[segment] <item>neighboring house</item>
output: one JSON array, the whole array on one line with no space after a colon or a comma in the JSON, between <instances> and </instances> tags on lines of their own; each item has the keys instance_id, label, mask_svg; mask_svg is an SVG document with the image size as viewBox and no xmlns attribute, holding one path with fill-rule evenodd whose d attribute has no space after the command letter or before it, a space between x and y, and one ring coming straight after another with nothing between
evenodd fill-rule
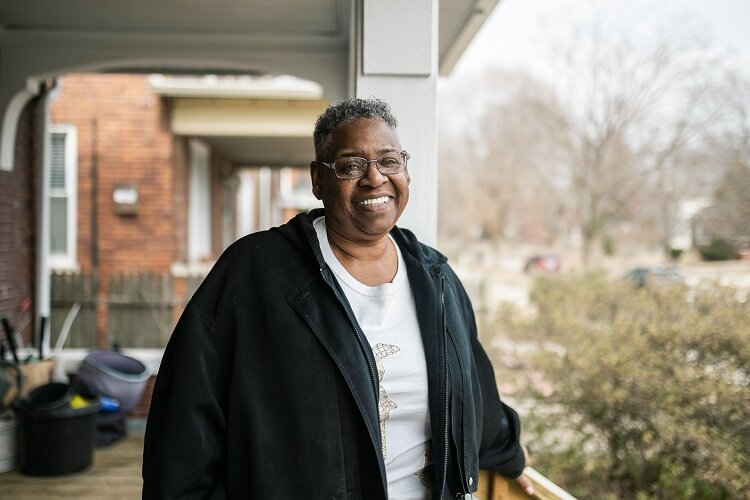
<instances>
[{"instance_id":1,"label":"neighboring house","mask_svg":"<svg viewBox=\"0 0 750 500\"><path fill-rule=\"evenodd\" d=\"M319 85L289 77L172 77L131 74L70 74L59 79L50 104L49 149L50 266L52 273L52 334L55 339L70 308L76 303L82 304L65 345L72 347L109 347L113 342L128 348L163 347L186 300L220 253L241 235L281 224L299 212L319 205L311 192L308 162L313 158L312 131L314 116L326 106Z\"/></svg>"}]
</instances>

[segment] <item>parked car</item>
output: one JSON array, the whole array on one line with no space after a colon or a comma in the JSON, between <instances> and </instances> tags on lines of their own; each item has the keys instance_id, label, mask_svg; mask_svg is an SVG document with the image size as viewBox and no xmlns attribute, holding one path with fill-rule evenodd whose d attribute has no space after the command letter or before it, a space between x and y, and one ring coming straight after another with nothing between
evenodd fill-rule
<instances>
[{"instance_id":1,"label":"parked car","mask_svg":"<svg viewBox=\"0 0 750 500\"><path fill-rule=\"evenodd\" d=\"M685 282L684 276L674 267L662 266L657 266L653 267L638 267L631 270L624 276L624 279L631 281L639 288L643 287L651 283L660 285L671 284L681 284Z\"/></svg>"},{"instance_id":2,"label":"parked car","mask_svg":"<svg viewBox=\"0 0 750 500\"><path fill-rule=\"evenodd\" d=\"M524 267L524 272L530 273L537 272L559 272L561 268L561 259L555 254L538 254L540 255L535 255L528 259Z\"/></svg>"}]
</instances>

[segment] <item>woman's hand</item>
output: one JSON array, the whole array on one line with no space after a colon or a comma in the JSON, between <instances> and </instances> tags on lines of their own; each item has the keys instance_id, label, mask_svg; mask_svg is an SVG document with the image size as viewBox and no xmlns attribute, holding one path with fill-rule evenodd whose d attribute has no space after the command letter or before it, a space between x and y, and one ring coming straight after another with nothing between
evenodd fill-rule
<instances>
[{"instance_id":1,"label":"woman's hand","mask_svg":"<svg viewBox=\"0 0 750 500\"><path fill-rule=\"evenodd\" d=\"M530 496L534 494L534 488L532 482L522 473L519 477L515 479L516 483L521 487L524 492ZM528 467L531 463L528 457L528 453L526 447L522 445L523 455L524 453L525 466Z\"/></svg>"}]
</instances>

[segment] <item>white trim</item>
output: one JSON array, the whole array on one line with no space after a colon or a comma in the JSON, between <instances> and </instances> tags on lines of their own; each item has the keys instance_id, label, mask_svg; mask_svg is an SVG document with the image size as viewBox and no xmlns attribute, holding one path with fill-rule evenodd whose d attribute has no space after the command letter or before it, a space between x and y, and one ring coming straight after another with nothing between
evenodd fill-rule
<instances>
[{"instance_id":1,"label":"white trim","mask_svg":"<svg viewBox=\"0 0 750 500\"><path fill-rule=\"evenodd\" d=\"M232 243L237 239L236 228L236 194L238 179L233 175L223 180L221 184L222 188L221 213L221 230L222 252Z\"/></svg>"},{"instance_id":2,"label":"white trim","mask_svg":"<svg viewBox=\"0 0 750 500\"><path fill-rule=\"evenodd\" d=\"M173 77L157 74L148 76L148 84L155 93L169 97L199 97L222 98L294 100L318 100L322 98L323 92L321 85L315 82L286 75L273 77L230 76L205 75L198 77Z\"/></svg>"},{"instance_id":3,"label":"white trim","mask_svg":"<svg viewBox=\"0 0 750 500\"><path fill-rule=\"evenodd\" d=\"M260 167L258 171L259 197L259 204L258 202L259 209L258 230L265 230L272 227L272 217L273 207L271 206L272 200L272 173L270 167Z\"/></svg>"},{"instance_id":4,"label":"white trim","mask_svg":"<svg viewBox=\"0 0 750 500\"><path fill-rule=\"evenodd\" d=\"M58 95L59 88L54 80L54 85L43 98L42 109L42 124L41 137L36 139L41 142L41 161L39 165L34 167L39 169L41 175L37 178L36 193L35 192L38 209L36 225L36 265L35 272L36 292L35 324L39 325L42 317L46 319L43 335L43 353L50 353L51 311L51 283L49 246L50 242L49 185L47 181L49 177L49 152L50 102Z\"/></svg>"},{"instance_id":5,"label":"white trim","mask_svg":"<svg viewBox=\"0 0 750 500\"><path fill-rule=\"evenodd\" d=\"M469 17L465 22L451 44L446 48L439 60L439 75L446 76L450 74L454 67L489 16L494 10L499 2L499 0L477 0L473 8Z\"/></svg>"},{"instance_id":6,"label":"white trim","mask_svg":"<svg viewBox=\"0 0 750 500\"><path fill-rule=\"evenodd\" d=\"M257 229L255 222L256 213L255 212L255 180L252 172L247 169L241 169L238 173L240 184L237 194L237 217L236 222L237 226L236 230L238 238L253 232Z\"/></svg>"},{"instance_id":7,"label":"white trim","mask_svg":"<svg viewBox=\"0 0 750 500\"><path fill-rule=\"evenodd\" d=\"M56 270L69 270L76 271L80 268L77 259L77 181L78 177L77 152L77 131L74 125L67 124L50 124L45 137L45 150L44 159L46 163L45 174L46 192L48 199L53 196L49 184L49 177L51 173L51 160L50 156L51 148L51 138L53 134L61 134L65 136L65 195L67 202L67 213L66 250L65 254L56 254L51 251L48 239L49 267ZM48 201L47 209L51 209L51 205Z\"/></svg>"},{"instance_id":8,"label":"white trim","mask_svg":"<svg viewBox=\"0 0 750 500\"><path fill-rule=\"evenodd\" d=\"M188 208L188 262L201 261L212 256L211 195L211 163L209 146L201 141L194 139L189 142L189 185Z\"/></svg>"},{"instance_id":9,"label":"white trim","mask_svg":"<svg viewBox=\"0 0 750 500\"><path fill-rule=\"evenodd\" d=\"M438 0L363 0L363 9L361 42L363 46L361 72L363 76L388 75L427 77L434 73L432 60L437 54L437 35L437 24L424 20L437 19ZM388 26L388 31L400 36L383 36L382 26Z\"/></svg>"},{"instance_id":10,"label":"white trim","mask_svg":"<svg viewBox=\"0 0 750 500\"><path fill-rule=\"evenodd\" d=\"M293 173L292 168L287 166L288 167L282 167L279 171L279 196L283 199L288 197L292 195Z\"/></svg>"},{"instance_id":11,"label":"white trim","mask_svg":"<svg viewBox=\"0 0 750 500\"><path fill-rule=\"evenodd\" d=\"M536 498L555 500L575 500L577 499L531 467L526 467L524 470L523 475L530 479L534 485Z\"/></svg>"},{"instance_id":12,"label":"white trim","mask_svg":"<svg viewBox=\"0 0 750 500\"><path fill-rule=\"evenodd\" d=\"M33 98L35 93L27 88L19 91L9 99L5 107L2 122L0 126L0 170L11 172L14 167L14 159L15 145L18 123L21 114L27 102ZM0 106L4 103L0 99Z\"/></svg>"}]
</instances>

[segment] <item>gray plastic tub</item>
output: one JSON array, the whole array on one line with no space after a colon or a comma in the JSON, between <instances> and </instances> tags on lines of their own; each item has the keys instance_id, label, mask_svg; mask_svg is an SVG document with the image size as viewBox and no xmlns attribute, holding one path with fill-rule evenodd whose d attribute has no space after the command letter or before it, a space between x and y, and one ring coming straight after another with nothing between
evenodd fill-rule
<instances>
[{"instance_id":1,"label":"gray plastic tub","mask_svg":"<svg viewBox=\"0 0 750 500\"><path fill-rule=\"evenodd\" d=\"M140 361L132 357L117 352L103 351L90 353L83 361L80 366L76 378L76 383L97 396L109 396L119 400L121 411L126 414L132 412L137 406L143 395L147 381L150 375L146 366Z\"/></svg>"}]
</instances>

